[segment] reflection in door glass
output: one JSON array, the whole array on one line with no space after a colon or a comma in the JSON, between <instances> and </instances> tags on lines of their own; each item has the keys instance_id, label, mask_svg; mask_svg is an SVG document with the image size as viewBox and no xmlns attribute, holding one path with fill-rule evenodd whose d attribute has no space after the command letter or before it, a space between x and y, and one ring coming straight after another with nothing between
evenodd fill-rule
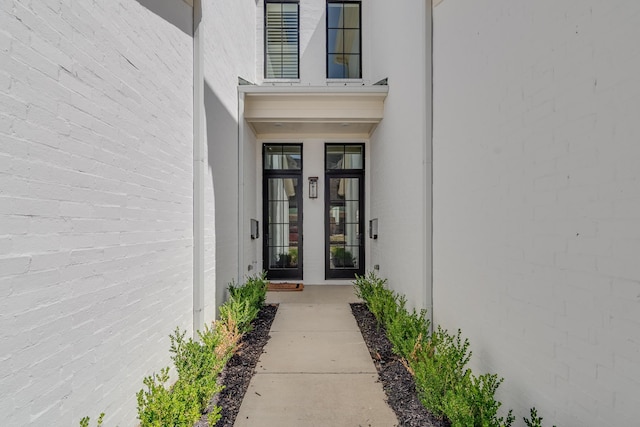
<instances>
[{"instance_id":1,"label":"reflection in door glass","mask_svg":"<svg viewBox=\"0 0 640 427\"><path fill-rule=\"evenodd\" d=\"M359 170L363 169L363 145L346 145L340 144L338 145L328 145L326 148L326 168L330 170L340 169Z\"/></svg>"},{"instance_id":2,"label":"reflection in door glass","mask_svg":"<svg viewBox=\"0 0 640 427\"><path fill-rule=\"evenodd\" d=\"M329 178L330 191L329 212L329 249L330 269L351 269L359 267L360 233L360 205L359 196L360 178Z\"/></svg>"},{"instance_id":3,"label":"reflection in door glass","mask_svg":"<svg viewBox=\"0 0 640 427\"><path fill-rule=\"evenodd\" d=\"M300 170L302 165L301 158L302 155L301 146L297 145L269 145L265 147L265 170Z\"/></svg>"},{"instance_id":4,"label":"reflection in door glass","mask_svg":"<svg viewBox=\"0 0 640 427\"><path fill-rule=\"evenodd\" d=\"M298 231L299 227L298 216L298 197L296 193L298 186L298 178L268 178L268 226L269 232L267 244L268 248L268 259L269 269L298 268L298 246L299 238Z\"/></svg>"},{"instance_id":5,"label":"reflection in door glass","mask_svg":"<svg viewBox=\"0 0 640 427\"><path fill-rule=\"evenodd\" d=\"M303 228L302 219L302 179L303 157L302 144L276 144L263 144L263 227L262 264L268 279L303 279L302 267L304 263L302 241Z\"/></svg>"}]
</instances>

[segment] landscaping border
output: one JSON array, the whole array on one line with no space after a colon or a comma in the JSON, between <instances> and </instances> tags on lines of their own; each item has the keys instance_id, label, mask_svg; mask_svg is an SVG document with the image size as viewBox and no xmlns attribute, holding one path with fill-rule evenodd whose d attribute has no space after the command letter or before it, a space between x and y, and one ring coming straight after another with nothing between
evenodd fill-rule
<instances>
[{"instance_id":1,"label":"landscaping border","mask_svg":"<svg viewBox=\"0 0 640 427\"><path fill-rule=\"evenodd\" d=\"M379 375L379 379L387 396L387 402L394 411L398 420L400 427L449 427L450 425L446 420L437 418L428 411L419 400L415 382L412 376L407 370L401 358L393 353L391 343L387 337L384 327L380 325L364 303L351 303L351 309Z\"/></svg>"}]
</instances>

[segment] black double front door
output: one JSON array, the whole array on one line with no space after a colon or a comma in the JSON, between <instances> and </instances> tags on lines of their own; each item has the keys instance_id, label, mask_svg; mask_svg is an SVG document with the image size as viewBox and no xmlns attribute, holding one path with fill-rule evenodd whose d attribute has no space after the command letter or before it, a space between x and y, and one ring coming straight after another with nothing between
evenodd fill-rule
<instances>
[{"instance_id":1,"label":"black double front door","mask_svg":"<svg viewBox=\"0 0 640 427\"><path fill-rule=\"evenodd\" d=\"M324 209L324 224L306 224L316 229L324 227L324 242L320 238L320 234L312 233L318 240L309 239L306 244L324 245L325 279L349 279L364 272L364 146L360 144L325 144L325 176L319 193L324 193L324 204L309 204ZM301 280L303 276L303 191L302 144L264 144L263 150L263 266L269 279L282 280Z\"/></svg>"}]
</instances>

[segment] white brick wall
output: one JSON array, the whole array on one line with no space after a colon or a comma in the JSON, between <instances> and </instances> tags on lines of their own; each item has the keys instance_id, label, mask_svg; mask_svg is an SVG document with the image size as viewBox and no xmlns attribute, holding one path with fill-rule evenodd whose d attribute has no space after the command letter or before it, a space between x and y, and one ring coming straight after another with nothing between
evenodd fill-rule
<instances>
[{"instance_id":1,"label":"white brick wall","mask_svg":"<svg viewBox=\"0 0 640 427\"><path fill-rule=\"evenodd\" d=\"M640 271L637 260L640 247L640 170L636 164L640 153L640 51L639 2L631 1L568 0L560 2L445 0L434 9L434 298L436 320L451 329L460 327L471 340L477 370L497 372L506 378L499 397L522 418L530 406L537 406L547 425L564 426L636 426L640 415Z\"/></svg>"},{"instance_id":2,"label":"white brick wall","mask_svg":"<svg viewBox=\"0 0 640 427\"><path fill-rule=\"evenodd\" d=\"M205 34L205 56L204 60L205 76L205 106L207 133L207 165L209 173L206 180L205 199L205 224L206 300L207 308L212 306L212 300L223 301L228 284L233 280L238 280L238 87L238 76L255 82L255 68L256 40L254 24L256 20L256 2L251 0L227 1L216 0L203 2L203 18Z\"/></svg>"},{"instance_id":3,"label":"white brick wall","mask_svg":"<svg viewBox=\"0 0 640 427\"><path fill-rule=\"evenodd\" d=\"M169 363L168 335L176 325L191 329L192 228L192 37L171 22L171 14L190 14L190 9L183 1L165 2L162 15L132 0L81 2L54 0L30 2L0 1L0 385L2 424L10 426L39 425L75 426L84 414L94 417L105 410L107 425L135 425L135 392L142 387L142 378Z\"/></svg>"},{"instance_id":4,"label":"white brick wall","mask_svg":"<svg viewBox=\"0 0 640 427\"><path fill-rule=\"evenodd\" d=\"M406 296L411 307L426 308L430 305L429 285L431 276L430 229L431 152L429 144L431 129L430 113L428 104L430 97L430 45L428 37L430 32L426 26L430 22L429 9L425 9L428 2L399 2L390 8L387 0L364 2L363 16L368 16L371 28L394 28L389 31L374 31L370 34L372 82L389 78L389 93L385 101L384 118L372 135L370 144L371 166L370 200L371 210L366 218L378 218L379 238L371 241L371 265L380 265L378 274L389 279L389 285Z\"/></svg>"}]
</instances>

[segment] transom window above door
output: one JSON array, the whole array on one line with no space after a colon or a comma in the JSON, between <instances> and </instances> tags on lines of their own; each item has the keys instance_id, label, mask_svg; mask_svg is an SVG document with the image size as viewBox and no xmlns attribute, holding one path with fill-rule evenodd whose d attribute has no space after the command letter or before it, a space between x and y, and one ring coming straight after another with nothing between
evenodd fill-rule
<instances>
[{"instance_id":1,"label":"transom window above door","mask_svg":"<svg viewBox=\"0 0 640 427\"><path fill-rule=\"evenodd\" d=\"M327 78L334 79L362 79L361 38L361 1L353 1L327 0L327 41L326 45L327 53L326 65L327 69Z\"/></svg>"},{"instance_id":2,"label":"transom window above door","mask_svg":"<svg viewBox=\"0 0 640 427\"><path fill-rule=\"evenodd\" d=\"M302 147L298 144L287 144L283 145L269 144L265 144L264 149L264 170L301 170L302 166Z\"/></svg>"},{"instance_id":3,"label":"transom window above door","mask_svg":"<svg viewBox=\"0 0 640 427\"><path fill-rule=\"evenodd\" d=\"M364 169L363 158L364 160L364 146L361 144L326 144L326 157L325 161L327 171L350 169L348 170L360 170Z\"/></svg>"},{"instance_id":4,"label":"transom window above door","mask_svg":"<svg viewBox=\"0 0 640 427\"><path fill-rule=\"evenodd\" d=\"M299 79L299 2L282 0L278 1L272 0L265 0L264 27L264 55L265 59L264 68L264 76L268 79Z\"/></svg>"}]
</instances>

